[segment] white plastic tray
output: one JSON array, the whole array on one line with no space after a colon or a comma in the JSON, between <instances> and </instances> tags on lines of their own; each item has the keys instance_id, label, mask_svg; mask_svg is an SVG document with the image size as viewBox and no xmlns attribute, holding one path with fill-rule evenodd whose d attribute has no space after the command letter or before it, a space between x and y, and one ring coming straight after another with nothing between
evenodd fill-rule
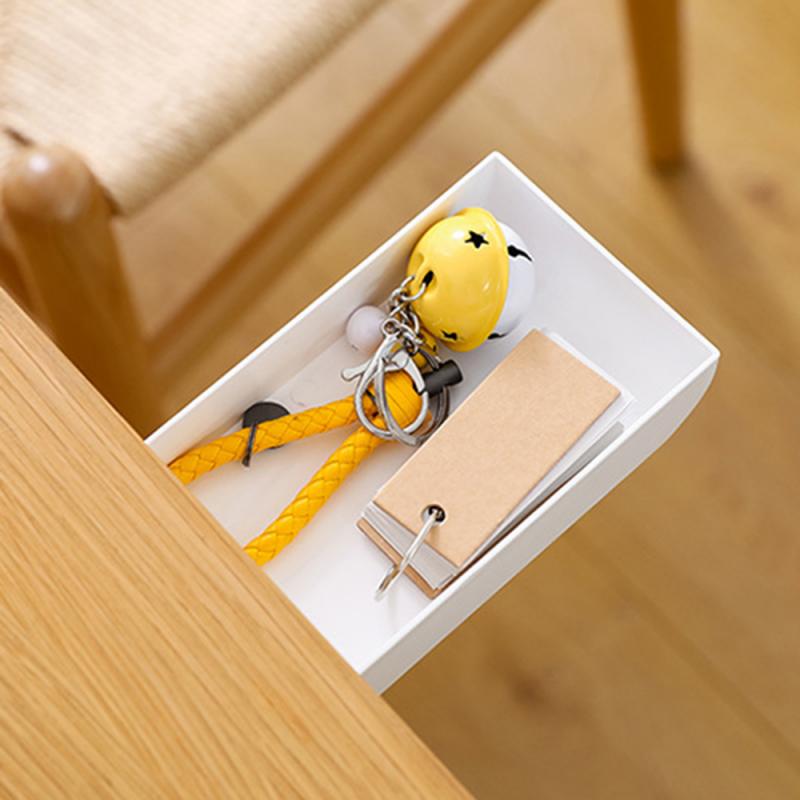
<instances>
[{"instance_id":1,"label":"white plastic tray","mask_svg":"<svg viewBox=\"0 0 800 800\"><path fill-rule=\"evenodd\" d=\"M339 378L340 369L363 360L343 340L345 319L360 304L381 302L402 276L411 246L430 223L464 206L482 205L521 234L535 254L538 284L536 298L523 325L514 335L457 357L467 379L453 392L456 403L470 392L528 329L545 326L561 335L630 391L637 400L624 414L625 433L437 599L429 600L405 577L380 604L372 595L387 566L386 558L357 530L354 523L367 502L410 452L401 445L383 445L347 482L298 538L264 570L343 656L378 691L385 689L544 549L670 436L701 398L713 378L720 352L641 282L500 154L491 154L338 283L152 435L147 442L164 461L170 460L194 445L238 424L243 409L260 399L276 399L295 411L347 395L352 389ZM340 430L257 456L249 470L232 464L202 478L190 488L241 545L268 524L349 431Z\"/></svg>"}]
</instances>

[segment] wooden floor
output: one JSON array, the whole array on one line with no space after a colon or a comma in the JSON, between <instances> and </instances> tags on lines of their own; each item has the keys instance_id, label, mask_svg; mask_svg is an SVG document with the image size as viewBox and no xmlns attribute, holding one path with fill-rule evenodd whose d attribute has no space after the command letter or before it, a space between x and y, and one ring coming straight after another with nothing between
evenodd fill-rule
<instances>
[{"instance_id":1,"label":"wooden floor","mask_svg":"<svg viewBox=\"0 0 800 800\"><path fill-rule=\"evenodd\" d=\"M675 438L388 693L390 702L468 787L483 798L800 798L800 188L800 7L789 0L708 0L686 3L689 160L688 168L664 177L651 173L642 160L620 2L552 0L424 131L407 146L243 318L170 392L170 407L176 408L298 310L491 149L502 150L599 239L720 347L724 354L717 380L705 400ZM216 156L203 174L185 183L122 231L147 327L157 328L185 290L277 194L432 27L430 2L405 0L383 10L318 73ZM437 4L437 19L454 6Z\"/></svg>"}]
</instances>

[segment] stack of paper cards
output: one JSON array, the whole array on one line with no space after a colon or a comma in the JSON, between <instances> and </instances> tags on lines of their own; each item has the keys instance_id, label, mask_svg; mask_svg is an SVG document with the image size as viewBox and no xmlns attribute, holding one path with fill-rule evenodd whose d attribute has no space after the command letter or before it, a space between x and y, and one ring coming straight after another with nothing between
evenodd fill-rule
<instances>
[{"instance_id":1,"label":"stack of paper cards","mask_svg":"<svg viewBox=\"0 0 800 800\"><path fill-rule=\"evenodd\" d=\"M396 564L420 530L424 510L432 506L443 508L446 519L433 529L406 572L430 596L436 595L593 458L621 433L620 416L632 398L623 389L557 335L535 330L526 336L419 451L383 486L365 510L359 526Z\"/></svg>"}]
</instances>

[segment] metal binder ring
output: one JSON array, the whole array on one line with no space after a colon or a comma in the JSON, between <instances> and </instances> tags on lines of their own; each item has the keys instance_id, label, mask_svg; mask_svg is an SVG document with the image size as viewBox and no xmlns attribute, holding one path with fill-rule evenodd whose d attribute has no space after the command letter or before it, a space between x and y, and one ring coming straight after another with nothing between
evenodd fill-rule
<instances>
[{"instance_id":1,"label":"metal binder ring","mask_svg":"<svg viewBox=\"0 0 800 800\"><path fill-rule=\"evenodd\" d=\"M422 513L423 524L410 546L397 564L392 564L381 581L375 593L375 600L381 600L387 591L395 581L402 574L421 547L433 527L444 522L446 515L444 509L437 505L432 504L427 506Z\"/></svg>"}]
</instances>

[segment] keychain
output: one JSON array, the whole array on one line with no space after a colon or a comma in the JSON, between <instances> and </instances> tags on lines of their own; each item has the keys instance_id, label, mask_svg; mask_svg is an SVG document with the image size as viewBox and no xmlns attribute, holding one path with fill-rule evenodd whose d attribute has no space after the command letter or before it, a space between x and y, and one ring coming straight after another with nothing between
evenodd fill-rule
<instances>
[{"instance_id":1,"label":"keychain","mask_svg":"<svg viewBox=\"0 0 800 800\"><path fill-rule=\"evenodd\" d=\"M292 415L270 418L192 450L170 463L170 470L185 484L218 467L312 435L357 422L360 426L344 441L270 526L244 548L259 565L269 561L299 533L350 473L382 442L395 441L417 448L438 429L449 413L449 388L463 379L455 361L441 359L437 340L456 352L466 352L508 334L519 322L531 302L534 290L533 260L518 235L482 208L467 208L432 225L416 244L409 260L406 277L390 295L385 312L371 305L358 308L347 321L346 336L352 346L370 356L359 366L341 371L343 379L355 383L352 397ZM250 417L258 421L260 410Z\"/></svg>"}]
</instances>

